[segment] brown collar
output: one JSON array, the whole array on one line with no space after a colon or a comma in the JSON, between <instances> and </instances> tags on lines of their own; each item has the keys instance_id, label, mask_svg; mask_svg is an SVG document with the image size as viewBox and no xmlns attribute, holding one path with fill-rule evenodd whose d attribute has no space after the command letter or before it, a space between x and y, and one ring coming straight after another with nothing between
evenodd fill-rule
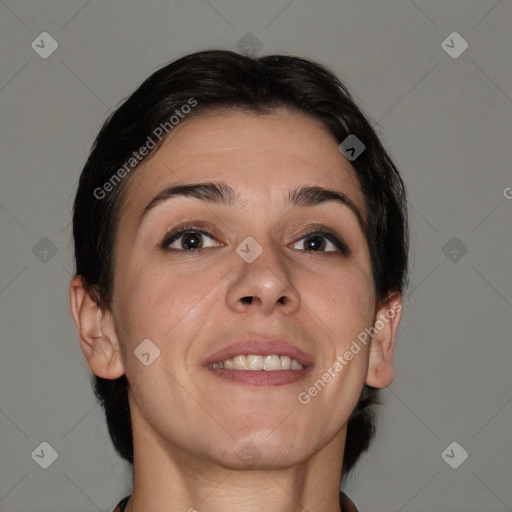
<instances>
[{"instance_id":1,"label":"brown collar","mask_svg":"<svg viewBox=\"0 0 512 512\"><path fill-rule=\"evenodd\" d=\"M340 502L341 512L359 512L352 500L342 491L340 491ZM121 500L113 512L123 512L129 499L132 496L127 496Z\"/></svg>"},{"instance_id":2,"label":"brown collar","mask_svg":"<svg viewBox=\"0 0 512 512\"><path fill-rule=\"evenodd\" d=\"M359 512L353 501L342 491L340 491L340 503L341 511L344 512Z\"/></svg>"}]
</instances>

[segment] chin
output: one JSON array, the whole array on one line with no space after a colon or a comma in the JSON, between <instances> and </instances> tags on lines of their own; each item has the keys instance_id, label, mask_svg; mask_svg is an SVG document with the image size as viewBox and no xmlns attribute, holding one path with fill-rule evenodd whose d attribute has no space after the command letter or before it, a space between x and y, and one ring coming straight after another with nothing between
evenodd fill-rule
<instances>
[{"instance_id":1,"label":"chin","mask_svg":"<svg viewBox=\"0 0 512 512\"><path fill-rule=\"evenodd\" d=\"M303 442L298 442L299 438L304 440L304 436L297 435L297 431L286 433L276 427L280 421L269 424L265 424L264 428L258 429L253 428L251 432L241 433L239 430L229 444L223 448L226 467L239 470L266 470L289 467L298 463L307 458L306 447Z\"/></svg>"},{"instance_id":2,"label":"chin","mask_svg":"<svg viewBox=\"0 0 512 512\"><path fill-rule=\"evenodd\" d=\"M275 444L270 442L264 443L259 438L252 441L248 440L235 449L231 447L229 453L219 454L214 457L219 465L232 471L255 471L259 470L263 471L288 468L298 464L307 458L306 454L301 454L282 444L277 448Z\"/></svg>"}]
</instances>

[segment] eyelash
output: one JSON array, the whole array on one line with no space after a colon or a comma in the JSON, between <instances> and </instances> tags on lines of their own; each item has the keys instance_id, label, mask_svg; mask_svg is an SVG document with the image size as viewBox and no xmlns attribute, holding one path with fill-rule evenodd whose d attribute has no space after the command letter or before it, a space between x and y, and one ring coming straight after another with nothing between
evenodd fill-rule
<instances>
[{"instance_id":1,"label":"eyelash","mask_svg":"<svg viewBox=\"0 0 512 512\"><path fill-rule=\"evenodd\" d=\"M196 233L207 236L213 239L216 239L212 234L202 229L192 225L186 225L167 234L159 245L162 250L171 251L188 252L194 254L206 249L204 248L193 249L189 250L170 248L168 246L185 234L190 233ZM310 237L314 234L322 236L331 242L339 251L344 256L348 256L352 253L345 242L334 232L324 226L315 226L302 235L297 241ZM327 254L334 252L335 251L304 251L313 253L317 252Z\"/></svg>"}]
</instances>

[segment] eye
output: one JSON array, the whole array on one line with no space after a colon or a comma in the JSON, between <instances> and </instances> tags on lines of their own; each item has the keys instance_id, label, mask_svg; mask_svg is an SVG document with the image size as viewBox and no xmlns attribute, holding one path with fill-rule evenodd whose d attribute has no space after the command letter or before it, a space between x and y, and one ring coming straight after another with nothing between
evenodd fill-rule
<instances>
[{"instance_id":1,"label":"eye","mask_svg":"<svg viewBox=\"0 0 512 512\"><path fill-rule=\"evenodd\" d=\"M342 240L334 233L325 229L316 229L307 233L303 236L295 243L293 248L302 249L308 252L339 252L346 256L350 255L350 250L343 240ZM294 247L299 244L302 239L306 242L302 242L302 247Z\"/></svg>"},{"instance_id":2,"label":"eye","mask_svg":"<svg viewBox=\"0 0 512 512\"><path fill-rule=\"evenodd\" d=\"M193 253L210 247L221 246L212 234L200 228L193 226L184 226L166 235L160 246L162 249L172 251L183 251ZM350 250L343 240L335 233L325 228L315 228L304 235L294 244L293 248L310 252L330 253L334 252L338 252L346 256L350 255ZM205 241L208 237L211 241L209 245L205 245ZM304 240L301 248L299 241Z\"/></svg>"},{"instance_id":3,"label":"eye","mask_svg":"<svg viewBox=\"0 0 512 512\"><path fill-rule=\"evenodd\" d=\"M176 251L185 251L192 252L206 248L221 245L216 242L210 245L205 245L204 242L205 237L215 240L214 238L210 233L192 226L185 226L172 232L165 237L161 244L161 248Z\"/></svg>"}]
</instances>

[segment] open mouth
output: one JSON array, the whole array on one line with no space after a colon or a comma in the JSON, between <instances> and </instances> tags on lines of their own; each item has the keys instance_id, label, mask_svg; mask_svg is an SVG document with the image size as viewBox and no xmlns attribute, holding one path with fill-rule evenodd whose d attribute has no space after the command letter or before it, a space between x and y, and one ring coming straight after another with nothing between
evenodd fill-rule
<instances>
[{"instance_id":1,"label":"open mouth","mask_svg":"<svg viewBox=\"0 0 512 512\"><path fill-rule=\"evenodd\" d=\"M304 370L305 366L289 356L285 355L280 356L275 354L267 355L250 355L240 355L217 362L211 363L207 367L214 369L245 370L261 370L269 372L269 371L286 370Z\"/></svg>"},{"instance_id":2,"label":"open mouth","mask_svg":"<svg viewBox=\"0 0 512 512\"><path fill-rule=\"evenodd\" d=\"M243 339L226 346L206 358L203 363L203 367L210 371L212 375L230 383L253 386L279 386L292 383L308 377L314 365L313 357L286 340L282 339L259 338L255 337Z\"/></svg>"}]
</instances>

